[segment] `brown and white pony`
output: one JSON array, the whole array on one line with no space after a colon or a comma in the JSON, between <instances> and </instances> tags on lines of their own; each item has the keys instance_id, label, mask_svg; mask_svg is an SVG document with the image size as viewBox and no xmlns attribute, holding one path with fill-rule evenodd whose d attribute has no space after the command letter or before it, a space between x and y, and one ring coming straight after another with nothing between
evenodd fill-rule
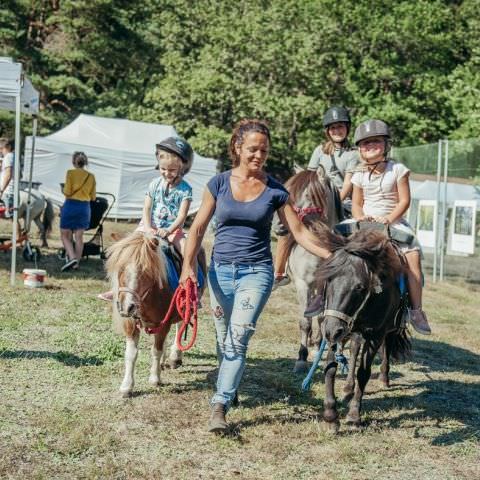
<instances>
[{"instance_id":1,"label":"brown and white pony","mask_svg":"<svg viewBox=\"0 0 480 480\"><path fill-rule=\"evenodd\" d=\"M138 344L141 328L157 328L165 317L174 293L168 283L166 265L166 259L161 247L161 240L155 237L146 235L141 232L134 232L109 247L106 265L107 273L111 283L113 294L113 317L114 329L119 333L123 333L126 337L125 362L125 375L119 390L123 396L131 395L134 385L134 368L138 353ZM149 383L155 386L160 385L161 362L163 354L165 339L172 325L181 320L175 308L171 318L163 324L158 333L153 334L154 340L151 350L152 360L149 379ZM182 354L173 341L169 359L171 364L181 364Z\"/></svg>"}]
</instances>

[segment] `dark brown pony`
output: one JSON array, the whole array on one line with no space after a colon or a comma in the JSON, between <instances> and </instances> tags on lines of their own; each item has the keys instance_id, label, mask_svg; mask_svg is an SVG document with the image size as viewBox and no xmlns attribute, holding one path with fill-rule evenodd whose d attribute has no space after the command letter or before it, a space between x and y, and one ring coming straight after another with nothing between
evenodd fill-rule
<instances>
[{"instance_id":1,"label":"dark brown pony","mask_svg":"<svg viewBox=\"0 0 480 480\"><path fill-rule=\"evenodd\" d=\"M376 353L382 345L383 352L382 375L388 379L389 358L404 359L410 352L410 341L405 327L401 322L401 297L397 279L404 273L404 267L396 250L389 239L381 232L370 230L361 230L346 240L324 229L318 232L323 244L333 252L333 256L321 267L320 276L326 281L324 321L322 327L323 334L332 347L328 350L325 374L326 396L324 402L324 420L336 430L338 426L338 418L334 388L334 383L337 366L334 345L341 342L348 335L356 334L362 336L363 342L353 341L350 367L353 380L358 352L361 346L360 359L357 374L357 384L347 381L346 391L347 397L351 399L346 421L356 426L360 425L360 410L364 391L371 374L371 366Z\"/></svg>"},{"instance_id":2,"label":"dark brown pony","mask_svg":"<svg viewBox=\"0 0 480 480\"><path fill-rule=\"evenodd\" d=\"M134 385L134 367L138 352L138 344L141 328L157 328L165 317L174 293L168 283L166 268L166 259L161 246L162 241L155 237L149 236L139 232L135 232L113 244L108 251L108 259L106 263L107 273L112 285L113 295L113 318L115 330L124 334L126 338L125 363L125 375L119 390L123 396L131 395ZM149 379L149 383L153 385L160 385L161 362L165 339L172 324L181 320L175 309L172 316L163 326L159 332L154 334L154 342L151 349L152 361ZM174 341L170 356L170 362L176 363L181 361L181 354ZM203 259L201 267L205 273L205 263Z\"/></svg>"}]
</instances>

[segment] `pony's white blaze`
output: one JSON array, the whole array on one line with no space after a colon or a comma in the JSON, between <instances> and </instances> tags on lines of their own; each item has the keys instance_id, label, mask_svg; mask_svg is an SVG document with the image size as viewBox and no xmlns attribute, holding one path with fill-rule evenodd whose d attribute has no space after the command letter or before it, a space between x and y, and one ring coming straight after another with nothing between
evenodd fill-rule
<instances>
[{"instance_id":1,"label":"pony's white blaze","mask_svg":"<svg viewBox=\"0 0 480 480\"><path fill-rule=\"evenodd\" d=\"M138 275L136 266L131 264L127 266L125 273L127 279L126 283L126 287L131 291L124 292L123 295L122 309L125 313L129 311L129 305L136 305L136 300L132 292L135 292L137 288L137 281Z\"/></svg>"}]
</instances>

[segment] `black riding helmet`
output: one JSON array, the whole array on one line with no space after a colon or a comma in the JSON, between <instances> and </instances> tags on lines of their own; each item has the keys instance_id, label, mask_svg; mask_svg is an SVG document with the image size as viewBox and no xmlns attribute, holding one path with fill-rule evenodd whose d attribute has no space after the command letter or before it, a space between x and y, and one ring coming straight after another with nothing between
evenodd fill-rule
<instances>
[{"instance_id":1,"label":"black riding helmet","mask_svg":"<svg viewBox=\"0 0 480 480\"><path fill-rule=\"evenodd\" d=\"M186 175L190 170L192 166L194 153L192 148L188 142L182 138L178 137L169 137L156 144L156 149L155 154L158 155L159 151L162 150L172 153L179 156L181 158L183 166L183 171L182 175ZM159 169L158 163L154 169Z\"/></svg>"},{"instance_id":2,"label":"black riding helmet","mask_svg":"<svg viewBox=\"0 0 480 480\"><path fill-rule=\"evenodd\" d=\"M391 136L389 126L384 121L376 119L370 119L359 124L356 129L354 135L354 143L358 146L359 142L368 138L379 136L383 136L390 140Z\"/></svg>"},{"instance_id":3,"label":"black riding helmet","mask_svg":"<svg viewBox=\"0 0 480 480\"><path fill-rule=\"evenodd\" d=\"M323 124L324 128L328 128L328 126L338 122L342 122L346 123L349 128L351 122L350 115L348 109L342 106L333 106L328 109L325 113L323 117Z\"/></svg>"}]
</instances>

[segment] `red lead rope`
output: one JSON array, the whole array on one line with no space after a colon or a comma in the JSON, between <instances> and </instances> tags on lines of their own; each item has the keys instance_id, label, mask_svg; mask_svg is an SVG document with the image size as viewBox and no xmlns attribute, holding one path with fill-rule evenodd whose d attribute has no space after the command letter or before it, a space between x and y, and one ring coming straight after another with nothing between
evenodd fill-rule
<instances>
[{"instance_id":1,"label":"red lead rope","mask_svg":"<svg viewBox=\"0 0 480 480\"><path fill-rule=\"evenodd\" d=\"M187 279L185 288L181 285L178 286L174 294L170 303L169 308L164 318L158 327L152 328L145 327L146 333L151 334L159 333L162 328L171 318L175 307L181 319L181 324L176 337L176 346L181 351L188 351L194 344L197 336L198 320L198 292L197 285L191 279ZM187 345L183 346L181 342L182 337L189 325L192 325L193 330L191 339Z\"/></svg>"}]
</instances>

